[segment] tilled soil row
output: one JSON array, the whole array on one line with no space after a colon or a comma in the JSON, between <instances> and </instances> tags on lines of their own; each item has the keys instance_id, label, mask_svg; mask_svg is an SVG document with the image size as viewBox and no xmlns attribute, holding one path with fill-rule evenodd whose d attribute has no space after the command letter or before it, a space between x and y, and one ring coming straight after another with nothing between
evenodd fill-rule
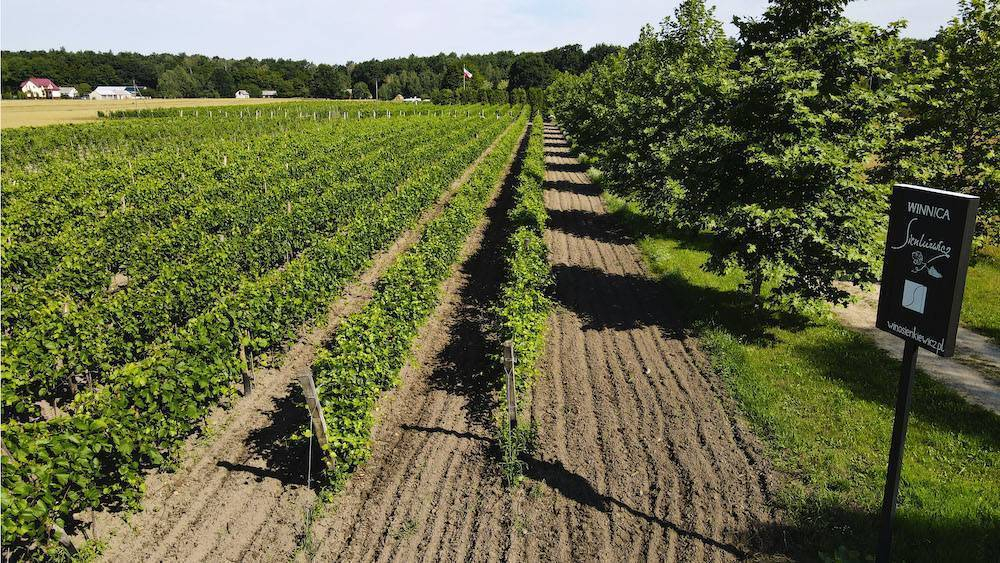
<instances>
[{"instance_id":1,"label":"tilled soil row","mask_svg":"<svg viewBox=\"0 0 1000 563\"><path fill-rule=\"evenodd\" d=\"M390 248L375 257L370 268L349 284L329 309L325 318L308 330L287 351L279 368L258 370L252 394L236 401L230 409L218 409L209 419L205 436L190 441L175 472L153 472L147 479L142 511L134 515L96 514L96 537L106 543L102 559L109 561L263 561L288 560L299 548L305 531L306 515L317 500L315 492L307 487L309 453L304 444L293 448L286 439L295 431L308 425L308 417L296 378L309 369L318 347L331 336L342 319L359 310L370 297L375 283L399 255L418 242L422 226L441 213L442 209L499 141L501 134L449 187L436 203L423 212L416 226L404 232ZM318 451L313 451L313 473L320 469Z\"/></svg>"},{"instance_id":2,"label":"tilled soil row","mask_svg":"<svg viewBox=\"0 0 1000 563\"><path fill-rule=\"evenodd\" d=\"M512 203L513 183L519 173L527 136L496 197L487 210L486 218L467 240L458 267L442 288L442 301L418 336L416 358L401 373L402 385L382 398L378 409L372 458L352 478L311 530L314 544L301 552L299 559L367 561L425 561L502 560L508 544L511 496L504 491L495 467L492 422L498 379L491 356L500 349L490 336L488 307L495 302L503 276L502 252L508 233L507 215Z\"/></svg>"},{"instance_id":3,"label":"tilled soil row","mask_svg":"<svg viewBox=\"0 0 1000 563\"><path fill-rule=\"evenodd\" d=\"M758 440L741 423L720 379L712 372L694 340L687 336L662 287L650 278L637 249L608 214L601 198L555 125L546 125L546 204L552 217L546 236L556 283L556 310L549 321L547 357L542 368L544 376L533 388L533 420L537 425L539 450L529 462L528 476L542 484L524 504L524 541L515 543L509 557L513 560L615 561L734 560L768 549L778 520L772 501L773 476Z\"/></svg>"}]
</instances>

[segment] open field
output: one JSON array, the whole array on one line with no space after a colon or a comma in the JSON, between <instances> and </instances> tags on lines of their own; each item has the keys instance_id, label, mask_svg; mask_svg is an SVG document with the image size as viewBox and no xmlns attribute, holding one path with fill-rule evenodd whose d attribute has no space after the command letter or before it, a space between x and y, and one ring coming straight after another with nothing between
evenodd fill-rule
<instances>
[{"instance_id":1,"label":"open field","mask_svg":"<svg viewBox=\"0 0 1000 563\"><path fill-rule=\"evenodd\" d=\"M98 100L64 100L60 99L20 100L0 100L0 128L14 128L19 127L92 122L98 120L98 112L163 108L175 108L233 105L250 105L288 102L289 99L272 99L254 98L244 99L222 98L186 98L182 99Z\"/></svg>"}]
</instances>

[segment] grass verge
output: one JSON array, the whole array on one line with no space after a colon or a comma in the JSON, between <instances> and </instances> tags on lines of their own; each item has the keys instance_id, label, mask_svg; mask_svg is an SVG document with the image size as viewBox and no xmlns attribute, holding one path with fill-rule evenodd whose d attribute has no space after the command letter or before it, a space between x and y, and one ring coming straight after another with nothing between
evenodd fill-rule
<instances>
[{"instance_id":1,"label":"grass verge","mask_svg":"<svg viewBox=\"0 0 1000 563\"><path fill-rule=\"evenodd\" d=\"M991 338L995 343L1000 344L1000 299L997 295L1000 284L1000 247L987 247L981 251L975 262L969 269L961 317L962 324Z\"/></svg>"},{"instance_id":2,"label":"grass verge","mask_svg":"<svg viewBox=\"0 0 1000 563\"><path fill-rule=\"evenodd\" d=\"M742 275L715 276L700 269L707 257L705 236L666 234L631 205L609 195L609 204L615 215L633 231L650 266L701 339L717 369L758 433L764 438L774 466L786 476L778 499L788 513L781 536L786 538L788 551L802 559L866 558L876 550L876 520L884 483L899 365L865 336L841 327L826 310L802 316L755 307L750 299L736 290ZM1000 561L1000 417L968 403L924 374L918 373L914 391L896 523L894 561ZM980 281L970 281L970 291Z\"/></svg>"}]
</instances>

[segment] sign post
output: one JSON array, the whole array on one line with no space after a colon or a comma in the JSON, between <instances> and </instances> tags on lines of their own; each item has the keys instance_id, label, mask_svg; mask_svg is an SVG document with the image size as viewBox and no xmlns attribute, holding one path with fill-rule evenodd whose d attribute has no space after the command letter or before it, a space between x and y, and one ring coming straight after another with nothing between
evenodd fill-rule
<instances>
[{"instance_id":1,"label":"sign post","mask_svg":"<svg viewBox=\"0 0 1000 563\"><path fill-rule=\"evenodd\" d=\"M876 561L882 563L890 562L892 533L917 355L920 346L946 358L953 355L979 197L923 187L900 184L895 186L890 198L889 220L876 327L904 339L904 348L884 495L880 517L880 530Z\"/></svg>"}]
</instances>

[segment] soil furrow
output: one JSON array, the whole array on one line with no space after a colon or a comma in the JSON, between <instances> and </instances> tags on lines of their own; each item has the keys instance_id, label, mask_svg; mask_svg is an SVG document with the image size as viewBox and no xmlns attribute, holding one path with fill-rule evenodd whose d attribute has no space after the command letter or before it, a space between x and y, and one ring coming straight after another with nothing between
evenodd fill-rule
<instances>
[{"instance_id":1,"label":"soil furrow","mask_svg":"<svg viewBox=\"0 0 1000 563\"><path fill-rule=\"evenodd\" d=\"M462 539L444 546L457 559L488 559L491 553L502 557L502 545L477 545L478 539L508 527L494 523L503 521L502 503L486 501L504 496L492 457L485 452L492 447L492 412L495 407L496 376L492 362L486 311L498 293L502 272L498 259L506 240L506 215L511 203L513 177L519 170L519 161L509 171L485 219L465 243L459 264L441 289L442 300L415 340L415 357L401 372L402 385L379 401L373 438L373 455L336 496L328 513L314 524L312 532L319 542L316 560L415 560L426 554L421 546L444 545L449 530ZM476 519L453 509L455 504L476 506ZM469 479L477 481L476 496L466 494Z\"/></svg>"},{"instance_id":2,"label":"soil furrow","mask_svg":"<svg viewBox=\"0 0 1000 563\"><path fill-rule=\"evenodd\" d=\"M556 168L548 170L545 201L554 219L546 235L555 274L557 307L550 323L550 346L543 364L545 376L533 388L533 417L540 427L538 449L529 475L551 489L543 499L528 502L529 519L542 529L556 525L569 530L545 530L543 538L568 538L570 558L577 560L734 560L770 546L750 543L757 529L775 524L769 492L758 485L768 482L769 467L758 449L744 445L755 440L752 435L733 432L735 421L724 408L725 385L702 363L694 341L685 335L681 320L676 317L661 286L649 277L634 245L613 223L583 167L567 154L568 147L556 127L546 126L546 162ZM606 525L606 530L580 530L593 525ZM555 421L558 432L540 428ZM526 553L528 557L542 553L543 546Z\"/></svg>"}]
</instances>

